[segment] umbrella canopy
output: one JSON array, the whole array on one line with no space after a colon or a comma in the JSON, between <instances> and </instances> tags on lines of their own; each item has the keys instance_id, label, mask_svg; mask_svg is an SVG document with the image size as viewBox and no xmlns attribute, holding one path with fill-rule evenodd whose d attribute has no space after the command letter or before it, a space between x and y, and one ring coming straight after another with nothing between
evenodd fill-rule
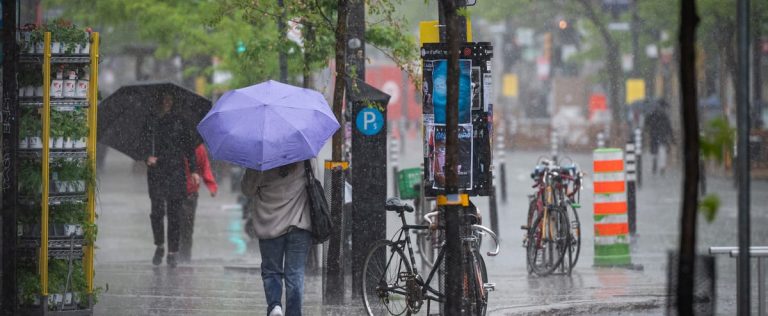
<instances>
[{"instance_id":1,"label":"umbrella canopy","mask_svg":"<svg viewBox=\"0 0 768 316\"><path fill-rule=\"evenodd\" d=\"M195 126L211 108L211 101L185 88L170 82L151 82L124 86L102 101L99 106L98 127L98 142L112 147L136 160L145 160L145 153L150 152L153 141L146 132L147 123L156 118L157 109L161 104L163 96L168 95L172 97L174 103L172 110L178 114L191 131L195 131ZM194 142L199 143L203 141L198 137Z\"/></svg>"},{"instance_id":2,"label":"umbrella canopy","mask_svg":"<svg viewBox=\"0 0 768 316\"><path fill-rule=\"evenodd\" d=\"M213 159L226 161L249 168L259 170L266 170L315 157L326 142L340 126L323 95L316 91L297 87L270 80L256 85L227 92L218 100L213 108L198 125L198 130L208 147Z\"/></svg>"}]
</instances>

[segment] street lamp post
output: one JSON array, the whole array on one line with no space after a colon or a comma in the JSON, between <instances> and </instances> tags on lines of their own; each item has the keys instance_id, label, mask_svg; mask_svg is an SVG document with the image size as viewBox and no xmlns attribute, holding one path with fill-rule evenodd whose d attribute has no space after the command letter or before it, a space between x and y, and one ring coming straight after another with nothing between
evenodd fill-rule
<instances>
[{"instance_id":1,"label":"street lamp post","mask_svg":"<svg viewBox=\"0 0 768 316\"><path fill-rule=\"evenodd\" d=\"M749 44L750 32L749 17L750 0L739 0L737 8L738 74L737 97L738 105L737 110L738 142L737 149L738 183L738 203L739 207L738 216L738 239L739 251L737 276L738 280L737 310L739 315L749 315L751 308L750 301L751 297L750 290L750 255L748 250L750 245L750 155L749 143L750 123L750 105Z\"/></svg>"}]
</instances>

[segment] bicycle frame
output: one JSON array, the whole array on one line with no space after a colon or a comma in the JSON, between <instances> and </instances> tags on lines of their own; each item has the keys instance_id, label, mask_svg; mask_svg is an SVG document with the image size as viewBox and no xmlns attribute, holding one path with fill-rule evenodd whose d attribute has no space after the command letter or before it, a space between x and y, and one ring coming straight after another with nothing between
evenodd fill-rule
<instances>
[{"instance_id":1,"label":"bicycle frame","mask_svg":"<svg viewBox=\"0 0 768 316\"><path fill-rule=\"evenodd\" d=\"M430 229L428 225L408 225L402 212L398 214L401 219L402 224L401 229L396 238L391 241L401 250L407 250L411 266L415 275L419 275L416 265L416 262L410 234L410 230L425 230ZM444 295L430 286L430 284L444 259L444 247L440 247L440 250L432 268L426 280L422 280L418 278L415 280L422 290L422 295L429 300L444 303ZM429 293L435 295L430 297Z\"/></svg>"}]
</instances>

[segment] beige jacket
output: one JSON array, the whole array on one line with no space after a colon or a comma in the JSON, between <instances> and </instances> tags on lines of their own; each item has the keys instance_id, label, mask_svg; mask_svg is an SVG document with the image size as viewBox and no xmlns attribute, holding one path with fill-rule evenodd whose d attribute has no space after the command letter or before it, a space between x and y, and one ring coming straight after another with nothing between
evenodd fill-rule
<instances>
[{"instance_id":1,"label":"beige jacket","mask_svg":"<svg viewBox=\"0 0 768 316\"><path fill-rule=\"evenodd\" d=\"M270 239L279 237L295 228L309 230L311 225L306 184L305 168L302 161L284 167L263 171L247 169L241 182L241 188L244 195L249 198L247 209L251 214L256 235L260 239ZM281 168L288 172L284 177L280 175Z\"/></svg>"}]
</instances>

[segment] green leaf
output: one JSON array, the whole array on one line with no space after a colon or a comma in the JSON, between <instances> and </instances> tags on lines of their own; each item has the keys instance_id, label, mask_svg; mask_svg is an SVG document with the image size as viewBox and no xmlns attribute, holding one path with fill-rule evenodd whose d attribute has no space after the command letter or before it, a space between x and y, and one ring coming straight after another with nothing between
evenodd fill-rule
<instances>
[{"instance_id":1,"label":"green leaf","mask_svg":"<svg viewBox=\"0 0 768 316\"><path fill-rule=\"evenodd\" d=\"M702 214L708 223L712 223L716 217L716 216L721 204L720 198L714 194L710 194L703 197L699 203L699 210Z\"/></svg>"}]
</instances>

